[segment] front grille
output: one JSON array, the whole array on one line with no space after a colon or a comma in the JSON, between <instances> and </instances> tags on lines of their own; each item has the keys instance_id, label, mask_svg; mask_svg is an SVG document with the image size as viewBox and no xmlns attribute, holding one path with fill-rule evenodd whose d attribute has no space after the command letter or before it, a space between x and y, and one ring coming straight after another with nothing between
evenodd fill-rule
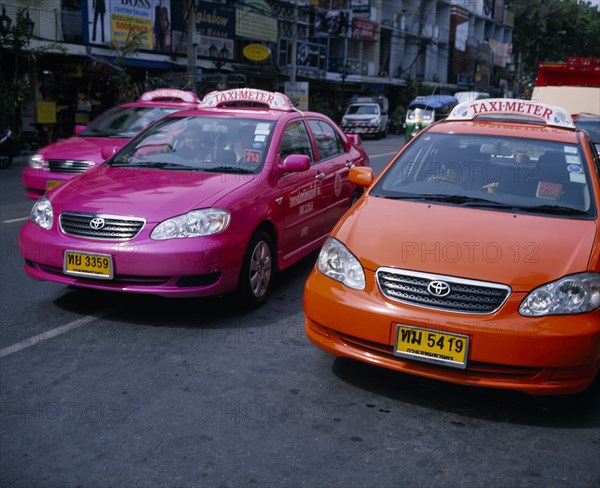
<instances>
[{"instance_id":1,"label":"front grille","mask_svg":"<svg viewBox=\"0 0 600 488\"><path fill-rule=\"evenodd\" d=\"M480 314L490 314L498 310L507 299L511 291L510 287L494 283L463 279L455 277L416 272L407 270L392 268L380 268L377 272L377 282L382 293L389 299L422 307L439 309L461 313ZM439 296L429 291L431 282L440 282L449 286L449 293L444 296Z\"/></svg>"},{"instance_id":2,"label":"front grille","mask_svg":"<svg viewBox=\"0 0 600 488\"><path fill-rule=\"evenodd\" d=\"M145 223L144 219L108 215L96 214L73 213L65 212L60 215L60 224L62 232L68 235L95 239L118 240L129 240L135 237L140 231Z\"/></svg>"},{"instance_id":3,"label":"front grille","mask_svg":"<svg viewBox=\"0 0 600 488\"><path fill-rule=\"evenodd\" d=\"M65 160L53 160L48 160L48 169L52 172L68 174L79 174L84 172L88 170L94 164L89 161Z\"/></svg>"}]
</instances>

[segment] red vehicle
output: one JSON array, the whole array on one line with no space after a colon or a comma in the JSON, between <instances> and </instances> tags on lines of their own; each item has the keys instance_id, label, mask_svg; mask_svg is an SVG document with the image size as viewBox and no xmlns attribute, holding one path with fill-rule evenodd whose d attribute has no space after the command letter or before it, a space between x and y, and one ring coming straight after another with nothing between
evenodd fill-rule
<instances>
[{"instance_id":1,"label":"red vehicle","mask_svg":"<svg viewBox=\"0 0 600 488\"><path fill-rule=\"evenodd\" d=\"M578 114L583 114L600 116L600 58L567 58L567 62L544 62L539 64L536 84L532 96L532 101L559 106L567 110L575 120Z\"/></svg>"},{"instance_id":2,"label":"red vehicle","mask_svg":"<svg viewBox=\"0 0 600 488\"><path fill-rule=\"evenodd\" d=\"M117 149L121 148L135 135L149 124L166 115L180 110L194 108L199 105L200 100L194 92L171 89L160 89L146 92L135 102L119 105L103 113L86 126L76 126L76 135L64 140L45 146L30 158L29 165L23 172L22 178L27 198L38 199L49 189L71 179L101 163Z\"/></svg>"}]
</instances>

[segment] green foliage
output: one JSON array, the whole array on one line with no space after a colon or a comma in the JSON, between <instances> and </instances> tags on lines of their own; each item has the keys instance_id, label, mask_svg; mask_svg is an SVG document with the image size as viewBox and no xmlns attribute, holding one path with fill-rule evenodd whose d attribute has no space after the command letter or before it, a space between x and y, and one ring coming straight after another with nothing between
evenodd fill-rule
<instances>
[{"instance_id":1,"label":"green foliage","mask_svg":"<svg viewBox=\"0 0 600 488\"><path fill-rule=\"evenodd\" d=\"M511 4L515 14L515 24L513 40L513 52L516 54L520 52L522 56L522 63L523 75L531 84L535 79L538 63L545 61L565 61L567 57L598 57L600 42L600 12L597 7L588 2L579 2L575 0L513 0Z\"/></svg>"},{"instance_id":2,"label":"green foliage","mask_svg":"<svg viewBox=\"0 0 600 488\"><path fill-rule=\"evenodd\" d=\"M134 82L132 78L125 68L125 58L133 56L137 53L142 46L144 36L150 33L150 31L138 31L130 30L127 34L125 41L121 42L111 41L108 46L115 51L116 55L114 72L111 77L110 83L116 95L114 101L118 104L134 101L143 93L143 86Z\"/></svg>"}]
</instances>

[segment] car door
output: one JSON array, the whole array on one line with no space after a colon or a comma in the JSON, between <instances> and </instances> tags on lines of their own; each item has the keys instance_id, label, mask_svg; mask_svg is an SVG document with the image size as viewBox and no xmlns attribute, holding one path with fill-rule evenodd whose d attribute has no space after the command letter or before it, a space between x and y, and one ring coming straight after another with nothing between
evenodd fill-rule
<instances>
[{"instance_id":1,"label":"car door","mask_svg":"<svg viewBox=\"0 0 600 488\"><path fill-rule=\"evenodd\" d=\"M326 198L324 214L324 222L327 233L349 207L352 195L352 187L348 179L349 169L354 166L340 134L328 121L314 118L307 120L313 135L319 159L318 167L322 180L322 190Z\"/></svg>"},{"instance_id":2,"label":"car door","mask_svg":"<svg viewBox=\"0 0 600 488\"><path fill-rule=\"evenodd\" d=\"M314 153L307 128L303 120L296 120L287 124L279 141L278 158L283 162L288 155L295 154L301 154L310 156L312 167L307 171L285 174L280 177L279 184L283 199L283 237L282 248L285 255L289 255L300 249L309 245L327 233L325 222L326 205L329 198L323 190L324 178L319 164L315 163Z\"/></svg>"}]
</instances>

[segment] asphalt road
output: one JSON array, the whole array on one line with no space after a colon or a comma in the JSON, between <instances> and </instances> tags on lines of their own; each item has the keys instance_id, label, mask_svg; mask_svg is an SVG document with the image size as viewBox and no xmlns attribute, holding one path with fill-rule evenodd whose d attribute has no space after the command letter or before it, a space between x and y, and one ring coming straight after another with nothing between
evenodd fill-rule
<instances>
[{"instance_id":1,"label":"asphalt road","mask_svg":"<svg viewBox=\"0 0 600 488\"><path fill-rule=\"evenodd\" d=\"M90 292L32 280L23 273L16 238L33 202L22 197L19 165L0 172L1 305L0 330L0 486L26 488L257 487L424 487L596 487L600 485L600 388L597 382L589 392L571 397L537 398L509 392L459 387L412 377L331 356L314 347L303 334L302 288L315 260L313 255L278 277L273 295L265 306L248 314L236 311L226 299L169 299ZM365 143L377 173L402 142L398 136Z\"/></svg>"}]
</instances>

